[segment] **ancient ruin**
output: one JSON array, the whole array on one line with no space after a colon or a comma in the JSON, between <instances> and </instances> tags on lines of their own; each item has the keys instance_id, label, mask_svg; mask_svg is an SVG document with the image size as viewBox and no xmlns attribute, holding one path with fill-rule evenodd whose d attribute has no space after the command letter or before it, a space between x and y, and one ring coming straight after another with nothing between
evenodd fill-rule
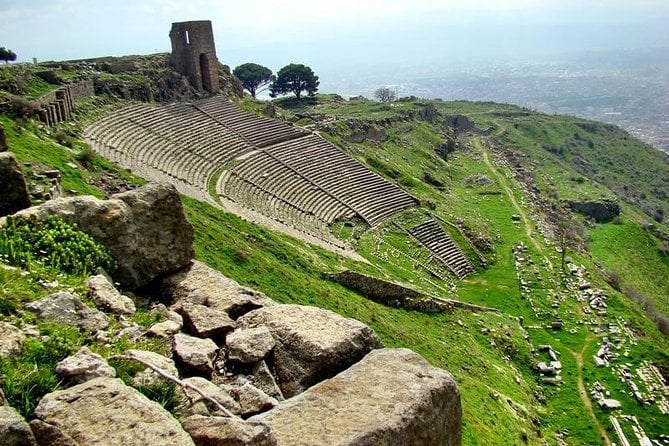
<instances>
[{"instance_id":1,"label":"ancient ruin","mask_svg":"<svg viewBox=\"0 0 669 446\"><path fill-rule=\"evenodd\" d=\"M173 23L169 35L171 40L172 50L170 62L174 69L188 78L192 85L200 90L215 93L219 90L218 73L218 65L211 21L206 20L202 21L194 21Z\"/></svg>"}]
</instances>

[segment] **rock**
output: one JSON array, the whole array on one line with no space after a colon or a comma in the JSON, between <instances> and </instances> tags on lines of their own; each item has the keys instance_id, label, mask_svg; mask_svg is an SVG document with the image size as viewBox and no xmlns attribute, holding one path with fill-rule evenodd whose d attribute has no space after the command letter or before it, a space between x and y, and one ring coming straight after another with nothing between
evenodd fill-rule
<instances>
[{"instance_id":1,"label":"rock","mask_svg":"<svg viewBox=\"0 0 669 446\"><path fill-rule=\"evenodd\" d=\"M115 370L99 355L92 352L86 347L82 347L77 353L64 359L57 364L55 370L56 374L61 378L68 378L77 384L99 377L105 377L114 378L116 374Z\"/></svg>"},{"instance_id":2,"label":"rock","mask_svg":"<svg viewBox=\"0 0 669 446\"><path fill-rule=\"evenodd\" d=\"M26 304L24 308L36 314L42 318L51 320L61 324L71 325L79 328L80 330L92 332L103 329L109 326L109 322L107 316L103 313L87 306L76 296L67 292L59 292L45 297L39 300Z\"/></svg>"},{"instance_id":3,"label":"rock","mask_svg":"<svg viewBox=\"0 0 669 446\"><path fill-rule=\"evenodd\" d=\"M32 419L29 424L32 431L37 441L39 446L79 446L73 439L66 434L62 432L56 427L50 424L44 423L43 421L36 419Z\"/></svg>"},{"instance_id":4,"label":"rock","mask_svg":"<svg viewBox=\"0 0 669 446\"><path fill-rule=\"evenodd\" d=\"M213 370L213 363L219 347L210 339L204 339L191 336L181 333L174 335L172 346L173 355L178 362L186 368L194 371L200 373L210 374Z\"/></svg>"},{"instance_id":5,"label":"rock","mask_svg":"<svg viewBox=\"0 0 669 446\"><path fill-rule=\"evenodd\" d=\"M247 383L242 386L234 390L233 393L235 394L241 408L241 415L244 417L248 417L271 409L279 404L279 401L267 395L266 393L249 383Z\"/></svg>"},{"instance_id":6,"label":"rock","mask_svg":"<svg viewBox=\"0 0 669 446\"><path fill-rule=\"evenodd\" d=\"M150 400L134 389L125 385L120 379L96 378L84 383L45 395L39 403L34 412L36 418L51 426L51 435L69 438L79 445L121 445L128 446L153 445L186 446L193 445L191 438L171 415L157 403ZM38 444L46 444L42 440L38 434Z\"/></svg>"},{"instance_id":7,"label":"rock","mask_svg":"<svg viewBox=\"0 0 669 446\"><path fill-rule=\"evenodd\" d=\"M383 349L373 351L358 363L333 378L317 384L303 393L282 403L272 410L251 418L250 421L259 421L269 425L277 440L278 445L306 445L313 446L338 445L359 446L365 445L386 446L460 445L462 412L459 391L451 375L446 371L433 367L419 355L407 349Z\"/></svg>"},{"instance_id":8,"label":"rock","mask_svg":"<svg viewBox=\"0 0 669 446\"><path fill-rule=\"evenodd\" d=\"M241 414L241 409L240 404L225 390L205 378L197 377L192 377L183 380L187 383L197 388L208 396L212 398L234 414ZM190 402L188 410L190 413L201 414L215 413L218 409L214 404L206 400L199 394L193 390L185 388L184 392ZM199 409L197 406L201 406Z\"/></svg>"},{"instance_id":9,"label":"rock","mask_svg":"<svg viewBox=\"0 0 669 446\"><path fill-rule=\"evenodd\" d=\"M263 325L259 327L241 330L237 330L229 334L226 339L226 344L229 360L244 363L255 363L263 359L274 347L276 343L269 329Z\"/></svg>"},{"instance_id":10,"label":"rock","mask_svg":"<svg viewBox=\"0 0 669 446\"><path fill-rule=\"evenodd\" d=\"M147 334L158 337L167 338L172 338L173 335L181 331L182 325L172 320L165 320L167 321L160 322L153 325L147 330Z\"/></svg>"},{"instance_id":11,"label":"rock","mask_svg":"<svg viewBox=\"0 0 669 446\"><path fill-rule=\"evenodd\" d=\"M28 424L18 412L13 408L9 406L0 406L0 443L3 446L36 446L36 441L34 435Z\"/></svg>"},{"instance_id":12,"label":"rock","mask_svg":"<svg viewBox=\"0 0 669 446\"><path fill-rule=\"evenodd\" d=\"M275 446L277 443L273 436L269 427L259 422L251 422L225 417L208 417L199 415L195 415L182 420L182 427L189 433L197 446Z\"/></svg>"},{"instance_id":13,"label":"rock","mask_svg":"<svg viewBox=\"0 0 669 446\"><path fill-rule=\"evenodd\" d=\"M252 377L254 386L258 388L271 397L281 401L285 399L281 390L277 384L265 361L262 361L255 365L252 371Z\"/></svg>"},{"instance_id":14,"label":"rock","mask_svg":"<svg viewBox=\"0 0 669 446\"><path fill-rule=\"evenodd\" d=\"M342 317L331 311L318 308L298 305L274 305L255 310L237 320L238 326L244 328L254 328L266 325L276 342L274 350L274 366L275 376L284 396L289 398L301 392L310 386L322 380L333 376L361 359L371 350L382 346L376 334L367 326L355 320Z\"/></svg>"},{"instance_id":15,"label":"rock","mask_svg":"<svg viewBox=\"0 0 669 446\"><path fill-rule=\"evenodd\" d=\"M124 353L128 356L134 357L161 369L171 375L178 377L178 371L173 360L162 355L150 351L130 349ZM145 368L142 372L137 373L133 378L132 383L134 386L145 385L150 385L163 380L157 373L149 368Z\"/></svg>"},{"instance_id":16,"label":"rock","mask_svg":"<svg viewBox=\"0 0 669 446\"><path fill-rule=\"evenodd\" d=\"M568 201L567 204L573 211L594 219L597 222L604 222L612 220L620 214L620 207L618 202L613 200L604 200L600 201Z\"/></svg>"},{"instance_id":17,"label":"rock","mask_svg":"<svg viewBox=\"0 0 669 446\"><path fill-rule=\"evenodd\" d=\"M0 152L6 152L9 148L6 140L6 136L4 128L4 127L0 122Z\"/></svg>"},{"instance_id":18,"label":"rock","mask_svg":"<svg viewBox=\"0 0 669 446\"><path fill-rule=\"evenodd\" d=\"M254 309L275 304L271 300L261 293L243 287L234 281L224 276L219 272L197 261L193 261L188 268L164 279L161 287L162 295L171 300L177 306L187 303L193 303L224 311L234 320L240 316Z\"/></svg>"},{"instance_id":19,"label":"rock","mask_svg":"<svg viewBox=\"0 0 669 446\"><path fill-rule=\"evenodd\" d=\"M204 338L211 338L217 340L223 340L226 334L235 329L235 322L229 317L227 312L202 305L190 303L185 303L181 308L185 327L193 335Z\"/></svg>"},{"instance_id":20,"label":"rock","mask_svg":"<svg viewBox=\"0 0 669 446\"><path fill-rule=\"evenodd\" d=\"M0 406L2 406L6 404L6 400L3 392L1 388L0 389Z\"/></svg>"},{"instance_id":21,"label":"rock","mask_svg":"<svg viewBox=\"0 0 669 446\"><path fill-rule=\"evenodd\" d=\"M9 215L26 208L30 206L30 198L24 175L20 166L13 153L7 152L0 152L0 216Z\"/></svg>"},{"instance_id":22,"label":"rock","mask_svg":"<svg viewBox=\"0 0 669 446\"><path fill-rule=\"evenodd\" d=\"M25 337L24 333L18 328L13 325L6 322L0 321L0 358L7 357L5 358L15 357L21 353Z\"/></svg>"},{"instance_id":23,"label":"rock","mask_svg":"<svg viewBox=\"0 0 669 446\"><path fill-rule=\"evenodd\" d=\"M130 315L136 313L135 304L130 298L119 293L112 283L102 273L88 278L85 283L90 288L89 296L94 303L105 310L117 314L125 314Z\"/></svg>"},{"instance_id":24,"label":"rock","mask_svg":"<svg viewBox=\"0 0 669 446\"><path fill-rule=\"evenodd\" d=\"M174 185L152 183L134 190L115 195L110 200L102 200L89 196L58 198L15 214L27 218L43 219L51 215L58 215L69 223L73 223L104 245L118 263L118 267L111 277L125 288L134 289L147 284L157 277L172 273L188 265L193 256L193 230L184 213L182 204Z\"/></svg>"}]
</instances>

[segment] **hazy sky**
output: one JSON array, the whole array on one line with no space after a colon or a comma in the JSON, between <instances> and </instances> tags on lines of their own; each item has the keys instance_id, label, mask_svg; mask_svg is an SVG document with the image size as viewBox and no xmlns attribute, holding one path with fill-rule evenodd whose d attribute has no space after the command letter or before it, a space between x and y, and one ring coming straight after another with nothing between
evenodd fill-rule
<instances>
[{"instance_id":1,"label":"hazy sky","mask_svg":"<svg viewBox=\"0 0 669 446\"><path fill-rule=\"evenodd\" d=\"M168 34L171 22L208 19L213 22L219 60L232 66L249 61L262 63L276 70L285 63L302 62L331 67L344 65L448 59L487 57L532 57L536 54L586 49L630 48L669 45L669 0L415 0L336 0L324 2L305 0L272 1L268 0L106 0L0 0L0 45L14 50L22 61L39 60L58 60L108 55L142 54L169 50Z\"/></svg>"}]
</instances>

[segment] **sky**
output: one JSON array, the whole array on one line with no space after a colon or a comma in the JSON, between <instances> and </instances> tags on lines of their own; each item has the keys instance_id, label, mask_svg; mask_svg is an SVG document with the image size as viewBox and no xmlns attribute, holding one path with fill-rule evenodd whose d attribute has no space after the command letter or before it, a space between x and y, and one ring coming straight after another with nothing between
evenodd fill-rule
<instances>
[{"instance_id":1,"label":"sky","mask_svg":"<svg viewBox=\"0 0 669 446\"><path fill-rule=\"evenodd\" d=\"M300 62L331 70L355 66L451 63L455 61L500 58L532 59L540 56L585 49L627 49L669 45L669 0L419 0L334 0L330 1L296 0L279 1L261 0L106 0L0 0L0 44L16 52L20 61L66 60L111 55L144 54L169 51L169 29L172 21L212 20L219 60L233 67L244 62L258 62L276 70L287 63Z\"/></svg>"}]
</instances>

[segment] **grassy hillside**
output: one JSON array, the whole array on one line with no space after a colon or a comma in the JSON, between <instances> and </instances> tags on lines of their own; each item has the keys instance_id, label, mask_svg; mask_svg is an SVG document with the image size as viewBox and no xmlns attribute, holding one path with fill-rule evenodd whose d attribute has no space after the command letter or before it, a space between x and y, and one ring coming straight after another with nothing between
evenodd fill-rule
<instances>
[{"instance_id":1,"label":"grassy hillside","mask_svg":"<svg viewBox=\"0 0 669 446\"><path fill-rule=\"evenodd\" d=\"M646 360L669 371L669 343L645 314L642 307L606 283L599 271L614 271L621 277L616 287L624 291L632 287L645 294L659 312L667 309L667 256L656 249L660 243L641 223L651 218L630 205L623 207L622 223L596 224L575 219L588 232L589 250L570 246L568 255L592 287L607 293L607 316L584 314L586 303L578 299L580 279L562 270L557 246L540 204L586 196L596 199L612 197L616 194L574 160L582 157L594 166L607 166L594 152L574 153L591 139L596 147L615 147L616 153L632 148L639 151L633 162L654 164L657 159L637 142L619 137L618 130L609 133L581 128L579 119L540 115L507 105L431 102L438 114L432 120L419 117L426 103L406 102L387 104L322 97L297 103L281 102L303 125L319 126L323 116L335 117L321 127L325 135L361 162L422 200L422 209L405 211L373 230L335 228L341 237L350 239L369 263L356 263L284 235L277 234L187 197L183 198L188 217L195 229L196 257L243 284L258 289L279 302L317 305L371 325L387 346L410 347L423 355L433 364L451 371L459 385L464 406L463 444L558 444L557 437L572 445L605 443L604 436L616 442L608 413L586 397L596 380L622 402L624 413L636 416L651 439L666 430L666 418L654 405L638 405L613 370L628 362L634 370ZM80 156L85 147L75 139L71 149L55 142L56 129L47 131L33 124L21 124L2 116L10 147L21 162L58 168L63 174L63 189L70 193L103 196L110 177L141 183L111 163L95 157L91 163L82 164ZM325 279L325 273L351 269L401 282L435 295L448 297L495 308L496 312L473 313L456 309L452 314L428 314L382 306ZM478 269L462 282L447 276L444 281L416 265L422 254L396 226L413 224L432 215L444 222L459 223L469 235L481 236L474 250L457 230L444 223ZM29 301L49 292L16 274L2 278L9 284L0 288L0 300L5 302L17 294ZM550 344L562 363L562 385L543 384L534 365L549 358L538 349L541 344ZM629 193L655 207L668 204L649 192L663 183L635 184L628 177L636 170L633 166L616 173L619 182L630 180ZM351 120L370 122L387 132L385 141L349 142ZM619 337L619 358L612 367L598 368L592 360L604 336ZM465 115L485 132L470 138L443 125L446 116ZM523 166L539 189L541 202L530 193L516 166L510 165L505 150L521 152ZM450 139L457 141L457 149L445 157L434 151ZM576 133L582 135L570 150L549 150L543 146L562 147ZM91 340L74 338L69 345L96 344ZM17 317L14 311L0 312L2 320ZM557 331L547 327L561 319L565 326ZM58 385L46 379L40 393ZM653 177L666 175L660 163ZM72 286L81 286L81 278L71 277ZM477 249L485 257L485 266L478 260ZM264 107L247 101L246 109ZM52 360L39 363L46 371ZM5 388L8 374L2 372ZM505 148L496 147L495 137Z\"/></svg>"}]
</instances>

